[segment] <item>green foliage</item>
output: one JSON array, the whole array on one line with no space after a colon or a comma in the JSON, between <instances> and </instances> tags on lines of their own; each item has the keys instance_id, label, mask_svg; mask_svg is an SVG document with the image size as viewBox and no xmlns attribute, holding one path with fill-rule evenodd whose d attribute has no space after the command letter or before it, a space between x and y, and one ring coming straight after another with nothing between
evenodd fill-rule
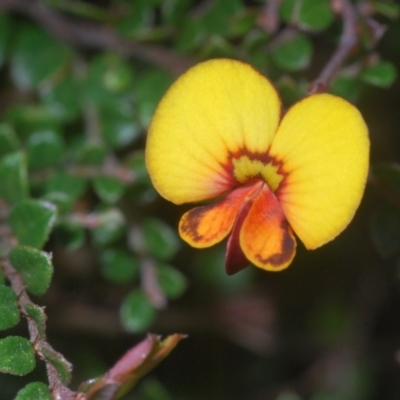
<instances>
[{"instance_id":1,"label":"green foliage","mask_svg":"<svg viewBox=\"0 0 400 400\"><path fill-rule=\"evenodd\" d=\"M278 67L290 71L296 71L304 69L309 65L313 50L311 42L308 37L302 34L294 34L296 35L291 35L284 39L271 50L271 57Z\"/></svg>"},{"instance_id":2,"label":"green foliage","mask_svg":"<svg viewBox=\"0 0 400 400\"><path fill-rule=\"evenodd\" d=\"M20 313L18 307L16 294L14 292L11 288L0 284L0 330L8 329L8 328L12 327L17 324L20 318Z\"/></svg>"},{"instance_id":3,"label":"green foliage","mask_svg":"<svg viewBox=\"0 0 400 400\"><path fill-rule=\"evenodd\" d=\"M127 283L131 282L138 277L139 273L139 259L131 254L125 251L114 249L108 249L101 254L101 259L102 273L105 278L113 282L118 283Z\"/></svg>"},{"instance_id":4,"label":"green foliage","mask_svg":"<svg viewBox=\"0 0 400 400\"><path fill-rule=\"evenodd\" d=\"M125 298L121 305L120 312L122 323L126 330L130 332L141 332L146 330L154 320L156 315L156 311L147 296L141 290L134 290Z\"/></svg>"},{"instance_id":5,"label":"green foliage","mask_svg":"<svg viewBox=\"0 0 400 400\"><path fill-rule=\"evenodd\" d=\"M396 68L393 63L386 61L381 61L364 69L360 77L366 82L379 87L386 88L392 85L397 77L397 73Z\"/></svg>"},{"instance_id":6,"label":"green foliage","mask_svg":"<svg viewBox=\"0 0 400 400\"><path fill-rule=\"evenodd\" d=\"M34 369L35 365L34 351L31 342L25 338L17 336L9 336L3 339L0 339L0 372L16 375L26 375Z\"/></svg>"},{"instance_id":7,"label":"green foliage","mask_svg":"<svg viewBox=\"0 0 400 400\"><path fill-rule=\"evenodd\" d=\"M41 249L47 240L56 219L56 207L51 203L42 201L30 200L26 200L19 203L11 210L9 217L9 222L12 229L20 244Z\"/></svg>"},{"instance_id":8,"label":"green foliage","mask_svg":"<svg viewBox=\"0 0 400 400\"><path fill-rule=\"evenodd\" d=\"M50 256L46 253L29 246L17 246L11 250L9 257L10 261L14 268L18 270L22 276L29 292L38 296L44 294L47 290L50 284L53 272L53 268Z\"/></svg>"},{"instance_id":9,"label":"green foliage","mask_svg":"<svg viewBox=\"0 0 400 400\"><path fill-rule=\"evenodd\" d=\"M56 41L42 30L33 25L23 25L18 28L13 50L11 56L11 75L16 86L23 90L28 90L36 87L45 80L49 78L62 68L69 61L70 53L70 49L64 44Z\"/></svg>"},{"instance_id":10,"label":"green foliage","mask_svg":"<svg viewBox=\"0 0 400 400\"><path fill-rule=\"evenodd\" d=\"M281 13L283 20L290 23L298 26L303 29L314 30L322 30L327 28L332 22L334 17L329 0L283 0L281 8Z\"/></svg>"},{"instance_id":11,"label":"green foliage","mask_svg":"<svg viewBox=\"0 0 400 400\"><path fill-rule=\"evenodd\" d=\"M26 167L26 156L21 152L14 152L2 157L0 161L0 180L2 183L0 186L0 197L11 203L17 203L28 196L28 185Z\"/></svg>"},{"instance_id":12,"label":"green foliage","mask_svg":"<svg viewBox=\"0 0 400 400\"><path fill-rule=\"evenodd\" d=\"M161 288L167 296L173 299L177 298L181 296L185 290L187 286L187 282L185 276L175 268L171 266L164 264L158 264L157 267L158 282Z\"/></svg>"},{"instance_id":13,"label":"green foliage","mask_svg":"<svg viewBox=\"0 0 400 400\"><path fill-rule=\"evenodd\" d=\"M175 232L167 225L161 221L153 218L147 218L143 223L142 227L143 231L142 232L144 244L147 252L156 258L165 261L167 261L175 255L179 248L179 242Z\"/></svg>"},{"instance_id":14,"label":"green foliage","mask_svg":"<svg viewBox=\"0 0 400 400\"><path fill-rule=\"evenodd\" d=\"M44 383L40 382L33 382L30 383L18 392L14 400L31 400L35 399L48 400L52 400L53 398L48 388Z\"/></svg>"}]
</instances>

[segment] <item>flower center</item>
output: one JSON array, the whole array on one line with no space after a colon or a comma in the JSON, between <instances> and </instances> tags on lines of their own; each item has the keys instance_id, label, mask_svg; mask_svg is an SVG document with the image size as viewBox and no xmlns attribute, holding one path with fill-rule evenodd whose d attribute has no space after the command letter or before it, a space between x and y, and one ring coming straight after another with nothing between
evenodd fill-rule
<instances>
[{"instance_id":1,"label":"flower center","mask_svg":"<svg viewBox=\"0 0 400 400\"><path fill-rule=\"evenodd\" d=\"M233 169L233 173L236 180L240 183L245 183L252 180L256 178L260 178L266 182L271 190L274 191L279 187L279 185L285 176L279 173L279 166L274 165L272 161L266 163L258 159L253 159L247 155L243 155L238 158L232 158Z\"/></svg>"}]
</instances>

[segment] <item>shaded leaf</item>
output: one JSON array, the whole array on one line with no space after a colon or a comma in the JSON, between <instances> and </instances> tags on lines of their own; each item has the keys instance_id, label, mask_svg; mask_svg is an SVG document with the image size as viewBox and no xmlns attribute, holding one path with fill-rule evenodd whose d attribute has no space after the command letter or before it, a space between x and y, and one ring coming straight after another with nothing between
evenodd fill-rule
<instances>
[{"instance_id":1,"label":"shaded leaf","mask_svg":"<svg viewBox=\"0 0 400 400\"><path fill-rule=\"evenodd\" d=\"M173 80L172 76L163 70L153 69L142 75L136 86L136 96L138 111L138 115L139 121L143 127L147 127L159 101L171 84Z\"/></svg>"},{"instance_id":2,"label":"shaded leaf","mask_svg":"<svg viewBox=\"0 0 400 400\"><path fill-rule=\"evenodd\" d=\"M11 125L3 122L0 126L0 157L13 152L19 149L20 143L14 130Z\"/></svg>"},{"instance_id":3,"label":"shaded leaf","mask_svg":"<svg viewBox=\"0 0 400 400\"><path fill-rule=\"evenodd\" d=\"M361 78L366 82L372 85L384 88L391 86L397 78L397 71L395 66L393 63L386 61L379 61L379 62L364 69L361 74Z\"/></svg>"},{"instance_id":4,"label":"shaded leaf","mask_svg":"<svg viewBox=\"0 0 400 400\"><path fill-rule=\"evenodd\" d=\"M9 374L22 376L27 374L33 370L35 366L34 348L28 339L17 336L9 336L3 339L0 339L0 372Z\"/></svg>"},{"instance_id":5,"label":"shaded leaf","mask_svg":"<svg viewBox=\"0 0 400 400\"><path fill-rule=\"evenodd\" d=\"M23 25L18 29L11 58L11 75L16 86L23 90L27 90L35 88L41 82L52 75L64 65L69 57L70 52L66 45L55 40L52 36L32 25Z\"/></svg>"},{"instance_id":6,"label":"shaded leaf","mask_svg":"<svg viewBox=\"0 0 400 400\"><path fill-rule=\"evenodd\" d=\"M138 276L139 272L139 265L140 261L137 257L130 253L119 250L112 249L108 249L102 253L101 258L102 275L110 281L118 283L126 283L130 282Z\"/></svg>"},{"instance_id":7,"label":"shaded leaf","mask_svg":"<svg viewBox=\"0 0 400 400\"><path fill-rule=\"evenodd\" d=\"M51 115L60 120L68 122L72 120L78 116L82 103L81 96L81 88L77 81L71 76L68 77L54 86L43 89L40 92L43 102L46 108Z\"/></svg>"},{"instance_id":8,"label":"shaded leaf","mask_svg":"<svg viewBox=\"0 0 400 400\"><path fill-rule=\"evenodd\" d=\"M54 233L55 239L64 247L69 250L74 250L80 247L84 244L86 238L84 228L80 225L76 223L67 221L57 224Z\"/></svg>"},{"instance_id":9,"label":"shaded leaf","mask_svg":"<svg viewBox=\"0 0 400 400\"><path fill-rule=\"evenodd\" d=\"M143 233L143 240L148 253L160 260L167 261L175 255L179 248L180 243L174 230L162 221L154 218L146 218L142 225Z\"/></svg>"},{"instance_id":10,"label":"shaded leaf","mask_svg":"<svg viewBox=\"0 0 400 400\"><path fill-rule=\"evenodd\" d=\"M51 203L43 201L32 200L22 201L12 209L9 216L9 223L20 244L30 246L41 249L48 238L56 219L56 207Z\"/></svg>"},{"instance_id":11,"label":"shaded leaf","mask_svg":"<svg viewBox=\"0 0 400 400\"><path fill-rule=\"evenodd\" d=\"M41 295L46 292L50 284L53 272L53 268L50 256L46 253L28 246L17 246L10 251L9 255L9 259L14 268L19 271L23 278L29 292L35 295Z\"/></svg>"},{"instance_id":12,"label":"shaded leaf","mask_svg":"<svg viewBox=\"0 0 400 400\"><path fill-rule=\"evenodd\" d=\"M80 145L75 151L77 155L76 158L77 162L87 165L98 166L102 165L104 161L107 154L107 150L105 146L101 143L93 141L86 141Z\"/></svg>"},{"instance_id":13,"label":"shaded leaf","mask_svg":"<svg viewBox=\"0 0 400 400\"><path fill-rule=\"evenodd\" d=\"M168 297L173 299L177 298L183 294L187 287L187 281L185 276L179 271L175 268L171 266L163 264L157 264L157 270L158 282L161 288Z\"/></svg>"},{"instance_id":14,"label":"shaded leaf","mask_svg":"<svg viewBox=\"0 0 400 400\"><path fill-rule=\"evenodd\" d=\"M156 315L156 311L148 298L139 290L133 290L122 302L120 309L120 314L122 323L125 329L130 332L141 332L147 329L151 325L154 320Z\"/></svg>"},{"instance_id":15,"label":"shaded leaf","mask_svg":"<svg viewBox=\"0 0 400 400\"><path fill-rule=\"evenodd\" d=\"M359 79L355 79L353 76L339 75L332 83L329 90L333 94L344 98L350 102L355 103L358 99L360 95L362 83Z\"/></svg>"},{"instance_id":16,"label":"shaded leaf","mask_svg":"<svg viewBox=\"0 0 400 400\"><path fill-rule=\"evenodd\" d=\"M46 192L57 192L66 193L72 200L76 200L82 196L86 190L87 186L87 179L67 173L60 172L53 175L46 183Z\"/></svg>"},{"instance_id":17,"label":"shaded leaf","mask_svg":"<svg viewBox=\"0 0 400 400\"><path fill-rule=\"evenodd\" d=\"M0 287L0 330L8 329L12 327L18 323L20 318L20 314L17 302L17 298L13 290L9 287L1 284Z\"/></svg>"},{"instance_id":18,"label":"shaded leaf","mask_svg":"<svg viewBox=\"0 0 400 400\"><path fill-rule=\"evenodd\" d=\"M29 164L31 168L42 168L51 166L61 161L61 158L64 152L64 144L60 136L56 132L47 130L34 133L27 139L27 149Z\"/></svg>"},{"instance_id":19,"label":"shaded leaf","mask_svg":"<svg viewBox=\"0 0 400 400\"><path fill-rule=\"evenodd\" d=\"M296 71L304 69L309 65L313 50L312 45L308 37L302 34L294 34L283 40L271 50L271 56L276 65L288 71Z\"/></svg>"},{"instance_id":20,"label":"shaded leaf","mask_svg":"<svg viewBox=\"0 0 400 400\"><path fill-rule=\"evenodd\" d=\"M334 16L331 6L330 0L283 0L281 7L281 14L284 21L289 22L298 26L303 29L314 30L322 30L327 28L332 23Z\"/></svg>"},{"instance_id":21,"label":"shaded leaf","mask_svg":"<svg viewBox=\"0 0 400 400\"><path fill-rule=\"evenodd\" d=\"M54 400L49 389L44 383L40 382L34 382L30 383L18 392L14 400Z\"/></svg>"},{"instance_id":22,"label":"shaded leaf","mask_svg":"<svg viewBox=\"0 0 400 400\"><path fill-rule=\"evenodd\" d=\"M91 230L93 240L98 244L103 245L109 244L117 240L124 234L125 230L126 221L120 210L115 208L111 208L101 212L98 217L99 218L99 222L98 226Z\"/></svg>"},{"instance_id":23,"label":"shaded leaf","mask_svg":"<svg viewBox=\"0 0 400 400\"><path fill-rule=\"evenodd\" d=\"M125 190L125 185L119 180L113 177L107 176L100 176L93 179L93 186L95 191L100 198L104 201L108 203L114 203L118 201L123 194Z\"/></svg>"},{"instance_id":24,"label":"shaded leaf","mask_svg":"<svg viewBox=\"0 0 400 400\"><path fill-rule=\"evenodd\" d=\"M21 152L16 152L4 156L0 161L0 197L11 203L15 204L24 199L28 196L27 166L25 154Z\"/></svg>"}]
</instances>

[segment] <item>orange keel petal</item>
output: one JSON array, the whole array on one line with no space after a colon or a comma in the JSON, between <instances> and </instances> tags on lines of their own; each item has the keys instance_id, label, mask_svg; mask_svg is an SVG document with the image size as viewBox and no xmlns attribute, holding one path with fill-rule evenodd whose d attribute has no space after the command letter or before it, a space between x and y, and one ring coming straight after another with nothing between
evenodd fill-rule
<instances>
[{"instance_id":1,"label":"orange keel petal","mask_svg":"<svg viewBox=\"0 0 400 400\"><path fill-rule=\"evenodd\" d=\"M210 205L194 208L183 215L179 224L179 230L181 238L192 246L198 248L202 248L209 247L221 241L228 235L231 230L239 210L246 198L252 194L255 190L254 185L237 188L216 203Z\"/></svg>"},{"instance_id":2,"label":"orange keel petal","mask_svg":"<svg viewBox=\"0 0 400 400\"><path fill-rule=\"evenodd\" d=\"M255 198L253 203L244 221L240 230L240 245L247 259L256 266L266 270L274 271L278 271L288 267L294 257L296 249L296 241L292 231L284 215L280 205L274 194L267 185L263 185L261 190Z\"/></svg>"}]
</instances>

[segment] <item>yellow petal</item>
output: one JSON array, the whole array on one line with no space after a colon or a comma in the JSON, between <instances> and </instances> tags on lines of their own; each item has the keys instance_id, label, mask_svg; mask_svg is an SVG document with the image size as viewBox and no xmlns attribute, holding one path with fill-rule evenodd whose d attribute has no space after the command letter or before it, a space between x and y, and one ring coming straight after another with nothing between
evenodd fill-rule
<instances>
[{"instance_id":1,"label":"yellow petal","mask_svg":"<svg viewBox=\"0 0 400 400\"><path fill-rule=\"evenodd\" d=\"M294 257L296 249L296 241L279 203L273 192L264 184L255 199L244 221L240 230L240 245L247 259L255 265L263 269L271 271L279 271L289 266Z\"/></svg>"},{"instance_id":2,"label":"yellow petal","mask_svg":"<svg viewBox=\"0 0 400 400\"><path fill-rule=\"evenodd\" d=\"M213 204L192 209L183 215L180 221L179 230L181 237L192 246L198 248L203 248L211 246L223 240L228 235L232 228L239 210L247 197L250 197L255 190L254 185L239 187L217 202Z\"/></svg>"},{"instance_id":3,"label":"yellow petal","mask_svg":"<svg viewBox=\"0 0 400 400\"><path fill-rule=\"evenodd\" d=\"M155 187L163 197L177 204L207 200L218 196L230 189L237 183L228 165L232 155L241 151L265 153L269 146L276 131L280 116L280 100L275 90L267 79L249 65L238 61L225 59L217 59L201 63L190 69L173 84L161 101L150 124L146 148L146 164Z\"/></svg>"},{"instance_id":4,"label":"yellow petal","mask_svg":"<svg viewBox=\"0 0 400 400\"><path fill-rule=\"evenodd\" d=\"M271 146L270 155L282 161L284 170L287 174L276 193L286 217L295 232L308 249L314 249L333 239L349 224L361 200L367 176L369 159L369 147L368 130L362 117L356 108L341 98L326 94L320 94L311 96L294 105L284 117Z\"/></svg>"}]
</instances>

